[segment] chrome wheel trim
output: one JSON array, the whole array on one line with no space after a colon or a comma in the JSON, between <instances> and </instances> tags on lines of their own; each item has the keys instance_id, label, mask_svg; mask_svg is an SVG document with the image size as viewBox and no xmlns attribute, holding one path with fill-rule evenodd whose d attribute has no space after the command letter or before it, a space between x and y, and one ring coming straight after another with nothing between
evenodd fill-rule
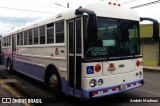
<instances>
[{"instance_id":1,"label":"chrome wheel trim","mask_svg":"<svg viewBox=\"0 0 160 106\"><path fill-rule=\"evenodd\" d=\"M8 62L7 69L10 70L10 62Z\"/></svg>"},{"instance_id":2,"label":"chrome wheel trim","mask_svg":"<svg viewBox=\"0 0 160 106\"><path fill-rule=\"evenodd\" d=\"M58 82L58 80L57 75L53 74L52 75L49 79L49 87L53 87L57 86Z\"/></svg>"}]
</instances>

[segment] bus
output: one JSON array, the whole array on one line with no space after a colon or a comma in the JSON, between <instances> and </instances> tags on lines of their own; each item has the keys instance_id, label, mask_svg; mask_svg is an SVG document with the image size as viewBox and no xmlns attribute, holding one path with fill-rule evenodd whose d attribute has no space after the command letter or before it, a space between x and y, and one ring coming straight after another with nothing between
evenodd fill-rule
<instances>
[{"instance_id":1,"label":"bus","mask_svg":"<svg viewBox=\"0 0 160 106\"><path fill-rule=\"evenodd\" d=\"M3 58L2 54L2 50L1 41L2 35L0 35L0 65L2 65L3 60L2 56Z\"/></svg>"},{"instance_id":2,"label":"bus","mask_svg":"<svg viewBox=\"0 0 160 106\"><path fill-rule=\"evenodd\" d=\"M76 9L70 9L51 17L35 21L18 28L16 28L3 35L2 40L2 52L4 56L4 63L10 73L18 72L46 84L50 89L54 96L58 96L62 93L66 95L76 97L82 99L90 99L115 94L136 88L144 85L143 70L143 63L142 56L140 53L140 22L146 20L153 22L153 40L157 43L159 33L157 20L151 18L139 17L137 13L132 10L127 8L116 2L104 1L103 2L91 3L83 7L81 6Z\"/></svg>"}]
</instances>

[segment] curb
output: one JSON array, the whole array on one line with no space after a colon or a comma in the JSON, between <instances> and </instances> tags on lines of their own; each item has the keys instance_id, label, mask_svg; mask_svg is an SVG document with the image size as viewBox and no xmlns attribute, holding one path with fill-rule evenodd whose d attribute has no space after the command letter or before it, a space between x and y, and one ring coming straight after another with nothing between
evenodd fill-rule
<instances>
[{"instance_id":1,"label":"curb","mask_svg":"<svg viewBox=\"0 0 160 106\"><path fill-rule=\"evenodd\" d=\"M160 70L156 69L147 68L143 68L143 71L146 72L151 72L160 73Z\"/></svg>"}]
</instances>

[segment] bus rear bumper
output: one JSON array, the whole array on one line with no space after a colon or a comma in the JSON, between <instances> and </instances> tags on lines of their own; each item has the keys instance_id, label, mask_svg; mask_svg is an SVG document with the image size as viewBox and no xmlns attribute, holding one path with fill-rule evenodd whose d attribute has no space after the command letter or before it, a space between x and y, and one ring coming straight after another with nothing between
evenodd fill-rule
<instances>
[{"instance_id":1,"label":"bus rear bumper","mask_svg":"<svg viewBox=\"0 0 160 106\"><path fill-rule=\"evenodd\" d=\"M87 90L83 90L83 99L85 100L94 98L99 97L101 97L114 94L130 90L141 86L144 85L144 79L140 79L142 80L133 81L135 82L126 83L124 84L126 86L123 90L121 86L123 85L122 83L122 85L118 85L104 88L95 89Z\"/></svg>"}]
</instances>

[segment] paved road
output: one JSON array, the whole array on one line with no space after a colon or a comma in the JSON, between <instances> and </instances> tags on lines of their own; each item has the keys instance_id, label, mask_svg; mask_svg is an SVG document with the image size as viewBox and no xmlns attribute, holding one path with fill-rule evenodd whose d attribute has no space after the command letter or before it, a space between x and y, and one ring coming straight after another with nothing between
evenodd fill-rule
<instances>
[{"instance_id":1,"label":"paved road","mask_svg":"<svg viewBox=\"0 0 160 106\"><path fill-rule=\"evenodd\" d=\"M12 88L13 87L23 95L29 97L47 97L52 98L53 101L58 101L56 100L58 99L53 96L52 95L44 85L38 82L26 77L22 75L17 73L13 75L10 75L10 74L6 72L6 68L4 66L0 66L0 78L6 78L13 79L17 79L18 82L15 84L11 84ZM121 97L137 97L135 98L142 97L160 97L160 73L144 72L145 84L145 85L139 88L122 93L110 96L109 97L115 99L114 98L124 99ZM114 105L121 106L160 106L160 103L123 103L109 104L106 102L105 102L108 98L108 97L98 98L99 99L90 100L86 102L80 103L77 99L70 97L66 97L66 96L62 99L69 101L67 102L63 102L63 100L60 104L59 102L52 104L53 105L67 106L84 105L91 105L89 104L103 106L109 105L109 106L111 105L116 106ZM74 104L73 102L74 100Z\"/></svg>"}]
</instances>

